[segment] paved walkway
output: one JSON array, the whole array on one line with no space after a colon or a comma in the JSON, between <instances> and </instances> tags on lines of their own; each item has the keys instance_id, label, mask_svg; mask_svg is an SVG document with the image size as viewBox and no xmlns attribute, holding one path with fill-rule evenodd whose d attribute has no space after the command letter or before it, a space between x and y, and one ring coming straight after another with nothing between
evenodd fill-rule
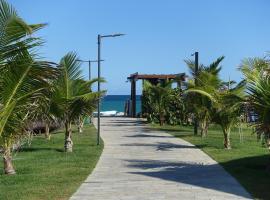
<instances>
[{"instance_id":1,"label":"paved walkway","mask_svg":"<svg viewBox=\"0 0 270 200\"><path fill-rule=\"evenodd\" d=\"M71 198L73 200L82 200L86 199L93 200L166 200L212 199L215 200L250 199L250 195L241 187L237 181L233 178L221 167L217 163L204 153L189 143L183 140L175 138L168 134L163 132L153 131L147 128L142 121L128 118L102 118L101 125L101 134L105 143L105 147L102 155L96 167L93 172L85 181L78 190Z\"/></svg>"}]
</instances>

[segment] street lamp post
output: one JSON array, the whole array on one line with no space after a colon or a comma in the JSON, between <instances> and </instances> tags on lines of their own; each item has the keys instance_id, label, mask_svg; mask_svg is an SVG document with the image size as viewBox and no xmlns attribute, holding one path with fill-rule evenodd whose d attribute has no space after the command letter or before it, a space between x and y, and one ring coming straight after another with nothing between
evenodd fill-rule
<instances>
[{"instance_id":1,"label":"street lamp post","mask_svg":"<svg viewBox=\"0 0 270 200\"><path fill-rule=\"evenodd\" d=\"M195 72L194 70L195 74L194 81L195 82L195 86L197 86L198 82L197 78L199 67L199 52L195 52L195 53L191 55L194 56L195 54ZM198 133L198 121L196 115L194 118L194 135L197 135Z\"/></svg>"},{"instance_id":2,"label":"street lamp post","mask_svg":"<svg viewBox=\"0 0 270 200\"><path fill-rule=\"evenodd\" d=\"M100 86L101 70L101 39L107 37L116 37L125 35L123 34L117 33L119 34L105 35L101 35L99 34L97 39L98 41L98 60L97 58L98 64L98 90L99 94L98 101L98 120L97 124L98 128L97 141L97 145L101 144L100 143Z\"/></svg>"},{"instance_id":3,"label":"street lamp post","mask_svg":"<svg viewBox=\"0 0 270 200\"><path fill-rule=\"evenodd\" d=\"M86 63L87 62L89 66L89 77L88 77L90 81L91 79L91 63L96 63L99 61L97 60L81 60L79 59L76 61L81 62L85 62ZM105 60L100 60L103 61Z\"/></svg>"}]
</instances>

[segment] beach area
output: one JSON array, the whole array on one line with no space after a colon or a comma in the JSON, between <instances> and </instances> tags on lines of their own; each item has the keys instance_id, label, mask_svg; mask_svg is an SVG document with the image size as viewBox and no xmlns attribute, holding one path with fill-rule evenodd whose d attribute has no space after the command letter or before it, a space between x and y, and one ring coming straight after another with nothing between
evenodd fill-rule
<instances>
[{"instance_id":1,"label":"beach area","mask_svg":"<svg viewBox=\"0 0 270 200\"><path fill-rule=\"evenodd\" d=\"M116 111L116 113L124 113L125 105L126 101L130 99L130 95L108 95L104 97L101 102L101 112L108 112ZM141 95L137 95L136 98L136 113L142 112L141 111Z\"/></svg>"}]
</instances>

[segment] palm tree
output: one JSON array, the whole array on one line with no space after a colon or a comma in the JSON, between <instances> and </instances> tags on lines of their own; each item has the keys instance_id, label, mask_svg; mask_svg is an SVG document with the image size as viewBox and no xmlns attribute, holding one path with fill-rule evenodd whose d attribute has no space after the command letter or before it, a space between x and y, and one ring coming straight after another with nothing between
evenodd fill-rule
<instances>
[{"instance_id":1,"label":"palm tree","mask_svg":"<svg viewBox=\"0 0 270 200\"><path fill-rule=\"evenodd\" d=\"M152 115L153 113L157 113L158 117L157 117L160 124L162 126L164 125L166 112L166 106L168 101L168 97L170 96L172 82L170 81L168 81L163 84L160 83L156 85L154 85L146 81L145 80L144 86L144 90L145 94L147 93L149 100L149 105L152 109L153 111Z\"/></svg>"},{"instance_id":2,"label":"palm tree","mask_svg":"<svg viewBox=\"0 0 270 200\"><path fill-rule=\"evenodd\" d=\"M0 145L3 150L3 154L4 170L5 174L14 174L15 170L12 164L12 160L11 149L13 144L26 132L25 127L28 118L33 114L28 111L32 108L37 106L36 101L41 98L46 98L43 91L48 85L48 80L55 77L55 69L51 67L53 64L43 61L36 60L33 51L34 48L41 45L41 39L32 37L31 34L44 26L44 24L30 25L26 24L17 14L13 7L3 0L0 0L0 92Z\"/></svg>"},{"instance_id":3,"label":"palm tree","mask_svg":"<svg viewBox=\"0 0 270 200\"><path fill-rule=\"evenodd\" d=\"M249 95L249 103L254 111L256 115L256 120L253 125L258 135L264 139L269 149L270 149L270 61L268 56L264 58L254 58L246 59L241 63L240 69L244 75L247 87L247 91Z\"/></svg>"},{"instance_id":4,"label":"palm tree","mask_svg":"<svg viewBox=\"0 0 270 200\"><path fill-rule=\"evenodd\" d=\"M87 115L91 115L97 105L98 98L100 98L104 94L104 90L100 93L91 91L91 85L99 79L95 79L88 81L83 80L82 77L80 67L80 62L76 61L78 60L76 53L70 52L62 58L58 67L60 75L54 82L55 87L53 92L52 97L51 109L54 115L61 121L62 121L65 127L65 143L64 147L66 152L72 152L73 143L72 140L72 129L71 124L78 120L81 117Z\"/></svg>"},{"instance_id":5,"label":"palm tree","mask_svg":"<svg viewBox=\"0 0 270 200\"><path fill-rule=\"evenodd\" d=\"M208 66L201 64L197 73L195 73L195 65L194 61L190 60L184 60L189 68L191 74L193 78L188 82L188 88L195 88L195 76L197 79L197 83L196 88L204 91L210 94L221 87L222 83L221 79L219 77L219 73L221 69L220 63L224 60L225 56L222 56ZM211 115L212 103L209 98L203 95L196 93L190 93L186 97L186 101L188 101L190 106L191 106L194 113L199 122L199 125L202 138L207 135L209 124L211 120Z\"/></svg>"},{"instance_id":6,"label":"palm tree","mask_svg":"<svg viewBox=\"0 0 270 200\"><path fill-rule=\"evenodd\" d=\"M44 134L46 139L49 140L50 140L51 136L50 131L51 127L56 128L61 126L61 123L54 114L52 110L51 111L52 107L52 95L54 87L52 83L54 82L50 82L49 85L49 87L45 90L47 98L43 99L39 99L39 100L37 103L38 107L33 111L34 115L31 120L30 126L34 127L39 126L36 128L43 129L44 129Z\"/></svg>"},{"instance_id":7,"label":"palm tree","mask_svg":"<svg viewBox=\"0 0 270 200\"><path fill-rule=\"evenodd\" d=\"M214 122L221 126L223 132L224 138L224 149L231 149L230 136L231 130L234 125L238 123L239 116L241 115L242 110L242 106L244 102L244 82L241 82L233 88L223 87L210 93L209 94L210 89L200 88L188 89L187 92L190 93L197 93L206 97L210 100L212 105L210 113L213 122Z\"/></svg>"},{"instance_id":8,"label":"palm tree","mask_svg":"<svg viewBox=\"0 0 270 200\"><path fill-rule=\"evenodd\" d=\"M222 129L224 137L224 145L225 149L231 149L230 137L231 129L232 127L238 123L238 119L242 112L242 106L244 102L244 86L242 81L238 85L233 88L228 88L224 90L219 91L217 95L216 96L216 100L213 107L213 117L212 121L220 125Z\"/></svg>"},{"instance_id":9,"label":"palm tree","mask_svg":"<svg viewBox=\"0 0 270 200\"><path fill-rule=\"evenodd\" d=\"M166 102L166 109L165 107L166 115L166 123L170 124L171 125L177 125L184 124L185 122L186 109L185 102L183 97L183 93L182 89L177 87L178 88L174 88L170 89L170 95L168 95Z\"/></svg>"}]
</instances>

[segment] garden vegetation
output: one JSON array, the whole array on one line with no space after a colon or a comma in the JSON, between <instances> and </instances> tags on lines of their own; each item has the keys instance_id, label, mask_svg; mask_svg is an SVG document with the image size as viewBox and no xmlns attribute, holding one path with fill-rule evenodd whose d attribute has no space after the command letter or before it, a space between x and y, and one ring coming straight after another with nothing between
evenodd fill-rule
<instances>
[{"instance_id":1,"label":"garden vegetation","mask_svg":"<svg viewBox=\"0 0 270 200\"><path fill-rule=\"evenodd\" d=\"M196 118L198 121L201 137L206 137L210 123L219 125L223 134L223 143L225 149L231 149L230 134L232 128L241 124L246 124L252 127L269 149L270 145L270 81L270 63L269 56L262 58L252 58L246 59L241 63L239 70L244 74L244 79L237 84L235 81L226 81L221 79L220 72L222 68L221 63L224 57L222 56L208 66L200 65L199 70L195 73L195 65L193 61L189 60L185 61L190 71L191 75L186 83L182 83L183 87L172 88L173 82L178 82L177 79L173 81L166 80L155 85L145 81L143 91L143 114L151 123L159 123L162 127L164 124L173 125L193 125ZM198 83L195 86L195 77Z\"/></svg>"},{"instance_id":2,"label":"garden vegetation","mask_svg":"<svg viewBox=\"0 0 270 200\"><path fill-rule=\"evenodd\" d=\"M72 124L79 124L81 130L83 119L87 116L91 116L97 105L98 99L104 94L104 90L100 93L91 91L91 85L97 81L97 79L87 81L83 79L80 69L80 64L77 60L79 59L75 52L69 52L61 59L59 63L55 63L41 59L37 49L45 42L35 33L46 26L46 24L28 24L18 15L15 9L4 0L0 0L0 150L3 156L4 174L15 174L15 170L12 160L12 150L18 149L21 144L22 140L32 134L38 123L45 127L46 137L50 139L50 126L65 127L64 148L65 152L72 152L72 148L74 144L72 140Z\"/></svg>"}]
</instances>

